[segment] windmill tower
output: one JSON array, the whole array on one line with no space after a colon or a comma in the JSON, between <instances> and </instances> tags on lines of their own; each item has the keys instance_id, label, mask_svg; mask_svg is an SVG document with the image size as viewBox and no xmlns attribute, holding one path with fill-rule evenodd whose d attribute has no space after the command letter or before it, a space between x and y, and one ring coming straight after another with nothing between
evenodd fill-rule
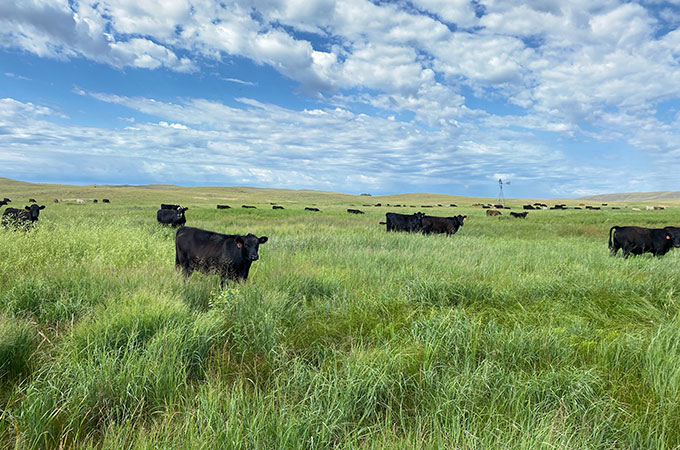
<instances>
[{"instance_id":1,"label":"windmill tower","mask_svg":"<svg viewBox=\"0 0 680 450\"><path fill-rule=\"evenodd\" d=\"M505 206L505 199L503 189L503 183L502 179L498 178L499 191L497 203L498 204L502 204L504 208ZM509 181L504 184L510 184L510 182Z\"/></svg>"}]
</instances>

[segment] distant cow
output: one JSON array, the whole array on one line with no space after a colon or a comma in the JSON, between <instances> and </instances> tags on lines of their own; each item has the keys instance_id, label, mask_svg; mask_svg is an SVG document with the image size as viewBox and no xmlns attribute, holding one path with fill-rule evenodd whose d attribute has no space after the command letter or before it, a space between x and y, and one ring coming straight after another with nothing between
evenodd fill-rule
<instances>
[{"instance_id":1,"label":"distant cow","mask_svg":"<svg viewBox=\"0 0 680 450\"><path fill-rule=\"evenodd\" d=\"M364 214L364 212L360 210L356 209L352 209L348 208L347 211L348 213L353 214Z\"/></svg>"},{"instance_id":2,"label":"distant cow","mask_svg":"<svg viewBox=\"0 0 680 450\"><path fill-rule=\"evenodd\" d=\"M529 205L523 205L523 209L526 210L533 210L535 209L534 206L527 204Z\"/></svg>"},{"instance_id":3,"label":"distant cow","mask_svg":"<svg viewBox=\"0 0 680 450\"><path fill-rule=\"evenodd\" d=\"M490 209L486 211L486 215L489 216L497 216L503 214L499 211Z\"/></svg>"},{"instance_id":4,"label":"distant cow","mask_svg":"<svg viewBox=\"0 0 680 450\"><path fill-rule=\"evenodd\" d=\"M463 226L467 216L460 215L452 217L446 217L428 216L426 215L422 217L422 232L426 234L437 233L443 233L450 235L455 234L461 226Z\"/></svg>"},{"instance_id":5,"label":"distant cow","mask_svg":"<svg viewBox=\"0 0 680 450\"><path fill-rule=\"evenodd\" d=\"M181 207L179 206L181 205L171 204L161 204L160 207L160 209L167 210L176 210Z\"/></svg>"},{"instance_id":6,"label":"distant cow","mask_svg":"<svg viewBox=\"0 0 680 450\"><path fill-rule=\"evenodd\" d=\"M56 198L52 201L55 203L59 203L59 199L56 199Z\"/></svg>"},{"instance_id":7,"label":"distant cow","mask_svg":"<svg viewBox=\"0 0 680 450\"><path fill-rule=\"evenodd\" d=\"M98 200L97 199L93 199L93 203L98 203Z\"/></svg>"},{"instance_id":8,"label":"distant cow","mask_svg":"<svg viewBox=\"0 0 680 450\"><path fill-rule=\"evenodd\" d=\"M306 207L303 209L307 211L320 212L320 210L318 208L314 207Z\"/></svg>"},{"instance_id":9,"label":"distant cow","mask_svg":"<svg viewBox=\"0 0 680 450\"><path fill-rule=\"evenodd\" d=\"M256 209L256 207L254 206L246 205L242 205L242 208L249 209Z\"/></svg>"},{"instance_id":10,"label":"distant cow","mask_svg":"<svg viewBox=\"0 0 680 450\"><path fill-rule=\"evenodd\" d=\"M101 201L104 203L110 203L110 200L106 198L105 198Z\"/></svg>"},{"instance_id":11,"label":"distant cow","mask_svg":"<svg viewBox=\"0 0 680 450\"><path fill-rule=\"evenodd\" d=\"M665 255L672 247L680 247L680 228L668 227L661 229L653 229L635 226L613 226L609 232L609 237L608 246L610 250L610 255L614 256L621 248L623 257L626 258L632 253L637 255L648 252L658 256Z\"/></svg>"},{"instance_id":12,"label":"distant cow","mask_svg":"<svg viewBox=\"0 0 680 450\"><path fill-rule=\"evenodd\" d=\"M44 204L40 206L33 204L30 206L26 206L23 210L15 208L7 208L3 213L1 223L4 226L18 226L27 227L39 220L39 212L45 208Z\"/></svg>"},{"instance_id":13,"label":"distant cow","mask_svg":"<svg viewBox=\"0 0 680 450\"><path fill-rule=\"evenodd\" d=\"M448 206L453 207L457 207L457 205L455 204L451 204Z\"/></svg>"},{"instance_id":14,"label":"distant cow","mask_svg":"<svg viewBox=\"0 0 680 450\"><path fill-rule=\"evenodd\" d=\"M157 212L157 221L162 224L172 225L173 227L182 226L186 223L185 211L189 209L188 207L184 207L178 206L178 208L174 210L164 209L159 209Z\"/></svg>"},{"instance_id":15,"label":"distant cow","mask_svg":"<svg viewBox=\"0 0 680 450\"><path fill-rule=\"evenodd\" d=\"M30 203L35 203L38 201L36 200L32 198L31 198L27 201Z\"/></svg>"},{"instance_id":16,"label":"distant cow","mask_svg":"<svg viewBox=\"0 0 680 450\"><path fill-rule=\"evenodd\" d=\"M401 231L414 232L422 230L422 219L425 215L420 212L409 215L395 213L386 213L386 231Z\"/></svg>"},{"instance_id":17,"label":"distant cow","mask_svg":"<svg viewBox=\"0 0 680 450\"><path fill-rule=\"evenodd\" d=\"M527 211L521 212L523 213L510 212L510 216L512 217L519 218L526 218L526 217L528 213Z\"/></svg>"},{"instance_id":18,"label":"distant cow","mask_svg":"<svg viewBox=\"0 0 680 450\"><path fill-rule=\"evenodd\" d=\"M11 200L9 198L5 197L2 201L6 203L7 205L7 203L11 203Z\"/></svg>"},{"instance_id":19,"label":"distant cow","mask_svg":"<svg viewBox=\"0 0 680 450\"><path fill-rule=\"evenodd\" d=\"M277 210L282 210L286 209L282 206L278 205L274 205L273 207L272 205L272 209Z\"/></svg>"},{"instance_id":20,"label":"distant cow","mask_svg":"<svg viewBox=\"0 0 680 450\"><path fill-rule=\"evenodd\" d=\"M216 208L219 209L228 209L232 208L228 205L223 205L220 204L216 205Z\"/></svg>"},{"instance_id":21,"label":"distant cow","mask_svg":"<svg viewBox=\"0 0 680 450\"><path fill-rule=\"evenodd\" d=\"M184 227L176 232L176 268L181 269L186 278L195 270L220 274L222 287L227 279L246 281L252 262L259 259L258 250L260 244L264 244L269 239L265 236L259 237L252 234L242 235L228 235L191 227Z\"/></svg>"}]
</instances>

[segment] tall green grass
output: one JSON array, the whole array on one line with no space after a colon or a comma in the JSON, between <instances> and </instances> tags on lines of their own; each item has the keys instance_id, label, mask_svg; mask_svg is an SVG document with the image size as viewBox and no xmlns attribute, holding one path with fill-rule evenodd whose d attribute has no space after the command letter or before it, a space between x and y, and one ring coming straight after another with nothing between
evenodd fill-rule
<instances>
[{"instance_id":1,"label":"tall green grass","mask_svg":"<svg viewBox=\"0 0 680 450\"><path fill-rule=\"evenodd\" d=\"M260 193L258 210L214 210L213 201L227 194L208 190L201 201L199 191L164 190L160 187L143 192L138 202L122 194L109 205L48 204L37 227L27 232L0 230L0 448L584 448L675 448L680 446L680 307L680 254L676 250L659 259L646 255L625 260L608 255L607 232L612 225L677 225L676 211L534 211L524 221L486 217L480 208L432 208L432 215L468 214L466 225L453 237L387 233L378 224L387 209L369 208L365 216L348 216L344 209L365 199L316 194ZM218 276L194 273L187 282L174 268L174 230L155 224L155 204L181 194L195 202L187 214L189 225L227 233L246 232L269 236L245 284L231 283L221 290ZM303 212L303 201L316 202L323 214ZM285 211L271 211L264 200L288 205ZM233 204L252 203L238 197ZM45 195L60 196L46 188Z\"/></svg>"}]
</instances>

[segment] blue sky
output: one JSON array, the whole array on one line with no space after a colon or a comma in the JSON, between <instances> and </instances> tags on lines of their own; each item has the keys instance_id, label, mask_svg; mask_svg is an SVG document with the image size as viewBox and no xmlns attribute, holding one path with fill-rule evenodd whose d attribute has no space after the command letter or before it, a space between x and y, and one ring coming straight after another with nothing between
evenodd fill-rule
<instances>
[{"instance_id":1,"label":"blue sky","mask_svg":"<svg viewBox=\"0 0 680 450\"><path fill-rule=\"evenodd\" d=\"M75 0L11 0L0 3L0 175L26 181L83 184L120 184L241 185L381 194L418 191L495 197L499 177L512 183L505 188L507 197L567 197L610 192L680 190L680 1L436 0L387 1L345 0L261 0L216 2L204 0L104 0L86 3Z\"/></svg>"}]
</instances>

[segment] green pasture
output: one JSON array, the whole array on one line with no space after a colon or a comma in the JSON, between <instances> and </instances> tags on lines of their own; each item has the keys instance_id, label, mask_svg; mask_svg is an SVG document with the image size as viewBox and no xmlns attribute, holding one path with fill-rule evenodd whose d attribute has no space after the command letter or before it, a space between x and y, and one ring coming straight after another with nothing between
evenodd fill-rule
<instances>
[{"instance_id":1,"label":"green pasture","mask_svg":"<svg viewBox=\"0 0 680 450\"><path fill-rule=\"evenodd\" d=\"M426 194L373 197L320 192L241 188L128 187L35 185L0 179L0 198L9 197L18 208L31 197L46 205L38 225L28 232L0 230L0 448L281 449L293 448L590 449L667 449L680 448L680 248L663 256L609 257L606 234L612 225L680 226L680 204L670 201L667 211L644 211L645 203L611 203L601 211L530 211L526 220L485 216L485 210L470 205L482 199ZM187 225L228 233L268 235L246 284L231 283L221 290L218 276L196 273L186 282L174 267L174 230L156 224L155 215L159 202L187 205ZM467 214L467 222L455 236L386 233L379 223L387 211L408 213L420 210L432 215ZM361 206L374 203L415 205L404 208ZM364 215L347 215L345 208L363 209ZM508 201L516 212L525 200ZM562 199L551 203L598 203ZM305 206L319 207L319 214L302 210ZM217 203L231 205L231 210L216 210ZM272 211L270 202L287 209Z\"/></svg>"}]
</instances>

